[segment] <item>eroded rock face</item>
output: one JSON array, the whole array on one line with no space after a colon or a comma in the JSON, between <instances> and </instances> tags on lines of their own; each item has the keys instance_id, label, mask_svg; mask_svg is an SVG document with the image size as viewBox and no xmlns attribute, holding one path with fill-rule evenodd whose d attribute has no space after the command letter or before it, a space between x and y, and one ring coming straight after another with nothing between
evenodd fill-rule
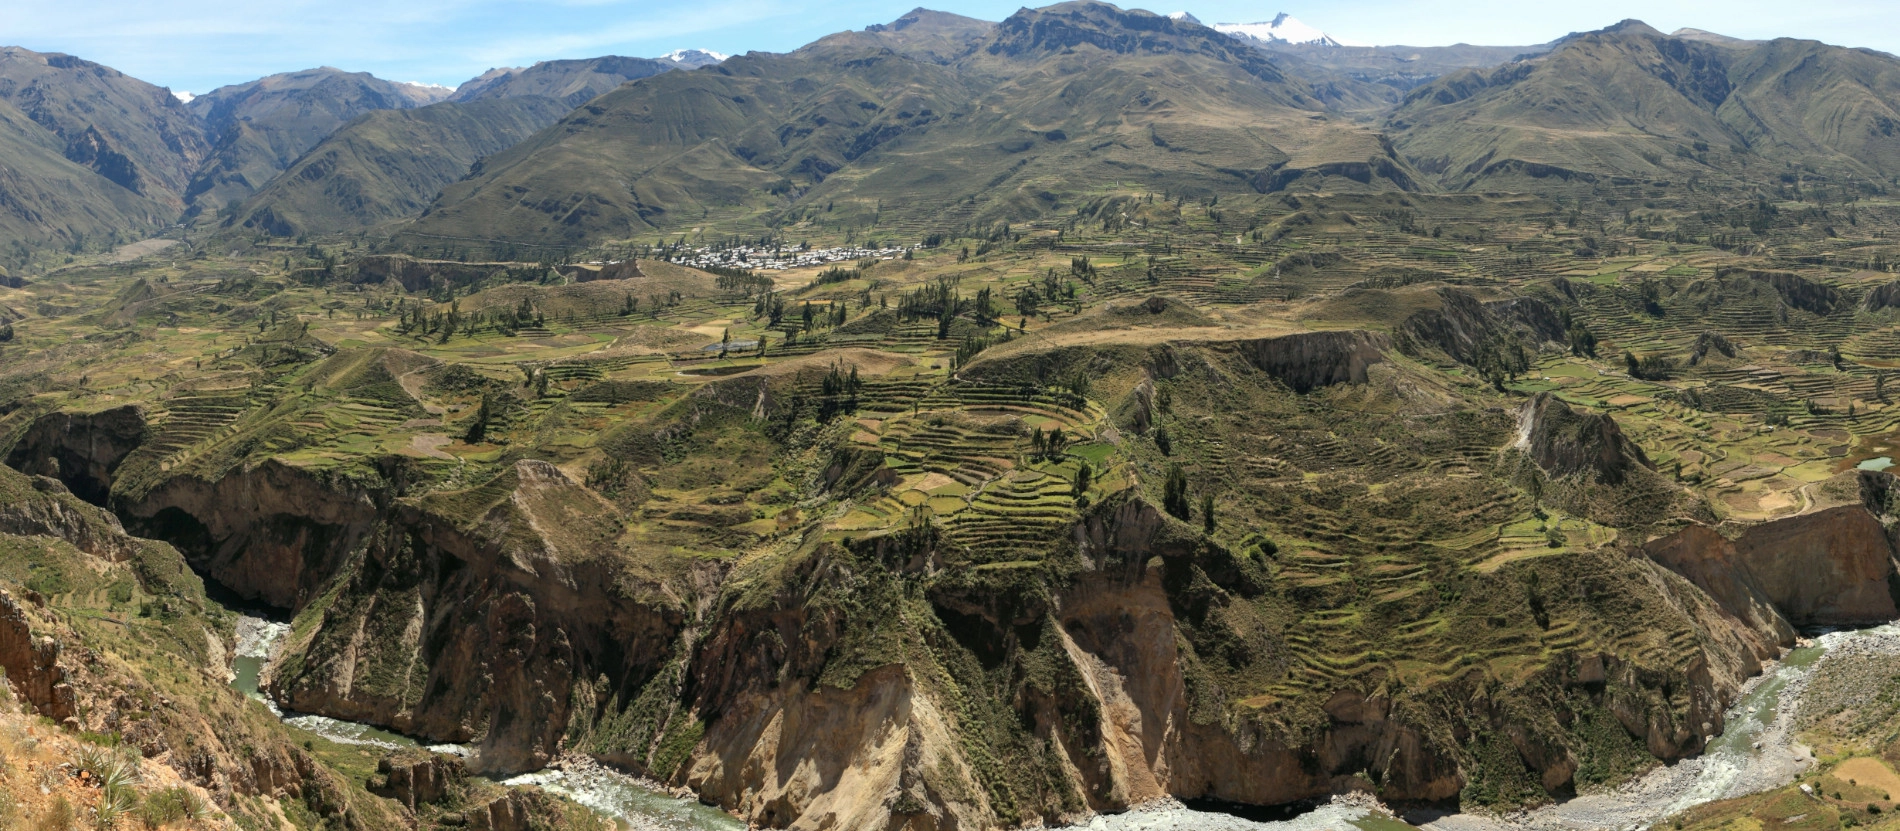
<instances>
[{"instance_id":1,"label":"eroded rock face","mask_svg":"<svg viewBox=\"0 0 1900 831\"><path fill-rule=\"evenodd\" d=\"M180 549L197 570L243 596L284 610L298 610L307 604L344 563L349 552L359 550L377 525L390 494L349 485L323 482L305 470L270 461L249 469L233 471L212 482L191 475L167 479L143 497L121 506L120 512L135 534L167 540Z\"/></svg>"},{"instance_id":2,"label":"eroded rock face","mask_svg":"<svg viewBox=\"0 0 1900 831\"><path fill-rule=\"evenodd\" d=\"M579 530L614 515L614 509L545 462L524 461L493 487L493 499L478 516L447 516L426 502L401 502L376 527L341 579L347 581L306 640L295 644L266 681L267 691L291 709L375 724L440 741L481 741L475 768L484 772L511 773L543 767L559 751L580 684L633 696L653 680L672 655L689 612L672 588L633 577L616 558L593 556ZM643 751L627 762L644 763Z\"/></svg>"},{"instance_id":3,"label":"eroded rock face","mask_svg":"<svg viewBox=\"0 0 1900 831\"><path fill-rule=\"evenodd\" d=\"M1415 355L1422 349L1435 349L1463 364L1474 365L1481 363L1481 353L1506 344L1520 345L1533 352L1545 343L1562 343L1567 337L1557 313L1542 301L1534 298L1519 298L1483 303L1470 293L1454 288L1442 288L1437 291L1440 308L1417 311L1401 322L1398 333L1400 347Z\"/></svg>"},{"instance_id":4,"label":"eroded rock face","mask_svg":"<svg viewBox=\"0 0 1900 831\"><path fill-rule=\"evenodd\" d=\"M149 431L143 411L133 405L88 414L59 412L40 417L14 446L5 459L6 465L29 475L41 475L60 480L79 498L96 505L105 505L110 494L114 472L127 455L144 443Z\"/></svg>"},{"instance_id":5,"label":"eroded rock face","mask_svg":"<svg viewBox=\"0 0 1900 831\"><path fill-rule=\"evenodd\" d=\"M1241 347L1251 362L1297 392L1306 393L1318 388L1339 384L1363 384L1367 382L1367 368L1384 360L1383 350L1390 347L1390 341L1382 334L1360 331L1328 331L1296 334L1273 338L1241 342Z\"/></svg>"},{"instance_id":6,"label":"eroded rock face","mask_svg":"<svg viewBox=\"0 0 1900 831\"><path fill-rule=\"evenodd\" d=\"M406 291L415 292L451 285L467 285L479 281L507 268L507 265L491 263L466 263L417 259L402 255L371 255L356 260L353 281L359 283L395 281L401 284Z\"/></svg>"},{"instance_id":7,"label":"eroded rock face","mask_svg":"<svg viewBox=\"0 0 1900 831\"><path fill-rule=\"evenodd\" d=\"M1645 551L1653 559L1694 582L1766 642L1784 646L1792 643L1792 626L1872 624L1900 618L1895 601L1895 553L1882 522L1863 505L1845 505L1750 527L1732 541L1704 526L1693 525L1646 544Z\"/></svg>"},{"instance_id":8,"label":"eroded rock face","mask_svg":"<svg viewBox=\"0 0 1900 831\"><path fill-rule=\"evenodd\" d=\"M462 761L451 756L421 751L390 753L378 761L377 773L365 785L371 793L400 802L412 812L422 805L441 802L463 788L467 773Z\"/></svg>"},{"instance_id":9,"label":"eroded rock face","mask_svg":"<svg viewBox=\"0 0 1900 831\"><path fill-rule=\"evenodd\" d=\"M34 638L27 610L9 593L0 588L0 668L5 670L5 680L21 698L31 704L41 715L62 722L75 716L77 704L73 688L66 682L67 670L59 662L62 651L60 642L50 638Z\"/></svg>"},{"instance_id":10,"label":"eroded rock face","mask_svg":"<svg viewBox=\"0 0 1900 831\"><path fill-rule=\"evenodd\" d=\"M126 534L116 517L78 501L59 480L35 475L30 480L34 490L45 498L21 500L0 500L0 533L57 537L66 540L81 550L107 560L121 561L130 557L139 542Z\"/></svg>"},{"instance_id":11,"label":"eroded rock face","mask_svg":"<svg viewBox=\"0 0 1900 831\"><path fill-rule=\"evenodd\" d=\"M1654 465L1639 446L1625 437L1612 417L1603 414L1578 412L1550 393L1538 393L1520 410L1518 449L1525 451L1538 466L1553 478L1581 476L1596 484L1620 485L1638 468L1654 471Z\"/></svg>"},{"instance_id":12,"label":"eroded rock face","mask_svg":"<svg viewBox=\"0 0 1900 831\"><path fill-rule=\"evenodd\" d=\"M1733 359L1740 355L1740 347L1722 333L1706 331L1699 334L1688 360L1689 366L1696 366L1707 360L1716 357Z\"/></svg>"},{"instance_id":13,"label":"eroded rock face","mask_svg":"<svg viewBox=\"0 0 1900 831\"><path fill-rule=\"evenodd\" d=\"M1745 531L1735 542L1740 560L1779 609L1796 625L1837 625L1879 623L1899 618L1893 595L1894 554L1880 521L1861 506L1844 506L1758 525Z\"/></svg>"},{"instance_id":14,"label":"eroded rock face","mask_svg":"<svg viewBox=\"0 0 1900 831\"><path fill-rule=\"evenodd\" d=\"M1707 526L1696 524L1648 543L1643 550L1651 559L1689 580L1704 591L1749 634L1755 654L1763 659L1776 657L1780 649L1794 645L1795 630L1754 576L1742 565L1735 544Z\"/></svg>"},{"instance_id":15,"label":"eroded rock face","mask_svg":"<svg viewBox=\"0 0 1900 831\"><path fill-rule=\"evenodd\" d=\"M1165 796L1278 805L1377 785L1383 799L1403 803L1455 801L1467 783L1467 744L1488 735L1552 794L1568 793L1580 765L1576 736L1557 720L1593 715L1663 760L1699 753L1747 676L1759 670L1756 640L1689 582L1647 562L1604 554L1602 567L1636 580L1644 603L1673 610L1669 625L1695 630L1698 647L1680 664L1634 664L1603 650L1564 655L1530 677L1499 687L1477 672L1427 690L1392 691L1376 679L1339 685L1324 699L1318 722L1294 733L1207 698L1207 677L1191 667L1218 658L1190 652L1195 632L1225 625L1220 610L1264 591L1265 573L1137 498L1099 505L1073 527L1072 545L1082 567L1043 591L940 584L928 591L930 624L922 638L932 655L952 656L963 643L972 663L919 657L865 671L847 688L823 683L828 666L861 623L820 611L808 602L873 563L915 577L931 574L941 562L893 543L861 543L856 558L820 551L799 565L779 596L719 615L694 663L695 711L709 726L679 781L762 827L972 828L1089 810L1111 811ZM1040 799L1005 804L990 787L1009 767L995 743L998 727L983 717L1019 726L1032 748ZM1562 703L1550 711L1524 709L1527 700ZM1005 677L1018 686L992 690Z\"/></svg>"}]
</instances>

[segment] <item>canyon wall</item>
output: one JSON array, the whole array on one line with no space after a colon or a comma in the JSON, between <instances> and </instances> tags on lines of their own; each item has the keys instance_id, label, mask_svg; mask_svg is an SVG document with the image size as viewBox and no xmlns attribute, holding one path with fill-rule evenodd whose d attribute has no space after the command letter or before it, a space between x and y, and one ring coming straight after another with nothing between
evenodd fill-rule
<instances>
[{"instance_id":1,"label":"canyon wall","mask_svg":"<svg viewBox=\"0 0 1900 831\"><path fill-rule=\"evenodd\" d=\"M1748 526L1727 536L1702 524L1692 524L1648 542L1642 550L1652 559L1689 579L1720 603L1725 612L1754 632L1763 649L1792 644L1794 627L1878 624L1900 618L1900 571L1887 521L1885 494L1894 489L1894 477L1883 472L1862 471L1841 475L1819 490L1824 503L1808 513Z\"/></svg>"}]
</instances>

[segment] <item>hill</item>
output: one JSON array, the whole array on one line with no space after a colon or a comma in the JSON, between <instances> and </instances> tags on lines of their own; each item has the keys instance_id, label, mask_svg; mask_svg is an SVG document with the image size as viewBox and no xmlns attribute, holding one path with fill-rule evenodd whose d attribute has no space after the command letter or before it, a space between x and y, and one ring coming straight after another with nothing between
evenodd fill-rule
<instances>
[{"instance_id":1,"label":"hill","mask_svg":"<svg viewBox=\"0 0 1900 831\"><path fill-rule=\"evenodd\" d=\"M193 176L186 194L193 216L215 211L250 195L333 131L365 112L425 106L443 97L442 90L382 80L367 73L351 73L329 67L273 75L250 82L219 88L197 97L187 106L208 125L217 144L209 159Z\"/></svg>"},{"instance_id":2,"label":"hill","mask_svg":"<svg viewBox=\"0 0 1900 831\"><path fill-rule=\"evenodd\" d=\"M63 156L127 190L167 204L182 206L182 195L194 171L211 150L203 126L168 90L143 82L108 67L69 55L0 47L0 100L5 100L58 140Z\"/></svg>"},{"instance_id":3,"label":"hill","mask_svg":"<svg viewBox=\"0 0 1900 831\"><path fill-rule=\"evenodd\" d=\"M1203 26L1099 3L1069 3L1019 12L991 30L951 15L912 14L890 26L824 39L788 55L750 54L707 70L649 77L602 96L543 133L488 161L480 174L450 186L412 228L419 235L495 238L550 245L632 237L721 216L768 224L810 219L837 226L921 229L1038 216L1122 184L1179 194L1246 193L1298 188L1408 189L1415 179L1375 133L1330 117L1311 85L1286 72L1271 56Z\"/></svg>"},{"instance_id":4,"label":"hill","mask_svg":"<svg viewBox=\"0 0 1900 831\"><path fill-rule=\"evenodd\" d=\"M441 103L409 110L386 110L367 113L338 129L243 204L226 224L283 236L353 230L419 214L443 186L464 177L479 159L507 148L557 120L571 109L564 103L548 97L535 96Z\"/></svg>"},{"instance_id":5,"label":"hill","mask_svg":"<svg viewBox=\"0 0 1900 831\"><path fill-rule=\"evenodd\" d=\"M543 61L524 69L506 69L492 70L459 86L446 100L453 102L464 102L488 99L525 96L538 96L562 100L571 109L628 81L655 75L678 68L674 62L616 56L605 56L591 59Z\"/></svg>"},{"instance_id":6,"label":"hill","mask_svg":"<svg viewBox=\"0 0 1900 831\"><path fill-rule=\"evenodd\" d=\"M125 189L91 169L67 159L57 138L9 103L0 100L0 263L0 267L17 269L31 262L36 252L52 247L76 251L149 233L170 222L177 213L168 206Z\"/></svg>"},{"instance_id":7,"label":"hill","mask_svg":"<svg viewBox=\"0 0 1900 831\"><path fill-rule=\"evenodd\" d=\"M1429 47L1395 46L1353 46L1250 40L1253 45L1362 82L1384 85L1402 93L1455 70L1500 66L1520 57L1546 52L1551 45L1523 46L1486 46L1463 44ZM1399 99L1395 96L1390 103L1396 105Z\"/></svg>"},{"instance_id":8,"label":"hill","mask_svg":"<svg viewBox=\"0 0 1900 831\"><path fill-rule=\"evenodd\" d=\"M1900 153L1888 139L1900 111L1900 61L1879 53L1787 39L1764 43L1716 42L1702 36L1668 37L1636 20L1563 39L1549 54L1517 60L1494 69L1456 71L1413 90L1387 121L1387 127L1406 157L1453 188L1537 190L1559 182L1600 181L1616 177L1715 178L1733 182L1765 175L1748 171L1751 165L1800 166L1831 176L1886 179L1900 170Z\"/></svg>"}]
</instances>

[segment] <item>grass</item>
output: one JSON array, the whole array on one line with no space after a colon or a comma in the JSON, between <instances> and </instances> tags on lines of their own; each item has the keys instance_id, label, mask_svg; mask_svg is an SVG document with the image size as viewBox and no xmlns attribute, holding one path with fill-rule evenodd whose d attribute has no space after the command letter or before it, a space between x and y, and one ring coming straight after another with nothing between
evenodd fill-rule
<instances>
[{"instance_id":1,"label":"grass","mask_svg":"<svg viewBox=\"0 0 1900 831\"><path fill-rule=\"evenodd\" d=\"M1875 370L1852 359L1883 349L1887 315L1855 310L1861 292L1835 266L1724 255L1835 287L1855 301L1817 314L1752 276L1716 276L1708 249L1661 241L1595 202L1580 231L1552 203L1499 195L1326 196L1236 195L1218 201L1100 193L1146 225L1108 230L1095 212L1014 226L1026 235L959 262L988 236L975 226L910 260L878 264L871 282L811 287L808 274L779 275L788 305L851 303L845 326L796 324L798 345L706 275L642 260L680 302L624 318L616 310L631 286L509 276L514 261L454 290L461 313L536 306L548 320L513 337L491 328L446 339L398 331L398 308L447 312L443 287L302 282L280 268L305 253L261 241L227 256L67 272L23 290L25 344L2 347L0 435L10 443L42 412L143 404L154 438L117 467L115 496L136 501L156 488L280 464L324 487L353 488L522 561L590 569L585 586L611 585L616 603L651 604L662 624L625 647L642 673L678 658L673 645L821 619L837 628L786 630L811 640L810 663L763 668L841 688L895 665L959 720L949 750L971 791L1024 817L1043 817L1075 796L1036 746L1046 728L1021 702L1055 702L1066 725L1087 721L1048 626L1052 607L1073 608L1093 569L1145 568L1161 587L1193 719L1297 743L1328 728L1320 707L1338 690L1388 689L1431 737L1483 728L1466 692L1475 684L1526 712L1537 741L1567 749L1590 782L1616 781L1650 759L1604 708L1548 686L1573 655L1596 651L1641 663L1655 718L1674 719L1701 649L1692 620L1614 545L1680 516L1751 521L1801 506L1799 490L1894 437L1900 410L1878 400ZM395 582L368 590L365 560L321 574L297 618L281 677L330 678L327 660L352 654L356 694L429 707L430 637L470 646L429 613L411 634L416 604L440 603ZM1500 393L1479 368L1398 336L1446 307L1446 286L1478 299L1536 298L1597 334L1598 358L1544 341L1527 371ZM1558 483L1536 496L1511 452L1526 394L1541 391L1605 414L1658 466L1649 490ZM663 772L691 761L701 724L668 685L648 686L582 651L577 679L605 674L623 709L590 723L599 744ZM941 278L1011 297L1051 272L1080 302L1001 320L1025 328L948 372L963 339L1003 331L966 311L942 340L933 319L896 320L902 297ZM1259 356L1289 332L1356 327L1394 338L1361 382L1293 391ZM25 552L41 544L11 541L0 577L91 610L74 618L101 629L163 595ZM1116 565L1076 535L1135 500L1159 507L1173 465L1189 479L1188 521L1159 523L1152 562ZM1503 804L1548 798L1514 752L1496 743L1444 747L1477 786L1470 798ZM718 362L700 349L728 327L736 340L773 332L766 357ZM1389 218L1403 208L1446 228L1486 229L1487 239L1427 239ZM1606 264L1572 254L1585 229L1638 251ZM152 296L120 310L137 339L93 312L143 279ZM1630 379L1622 351L1676 359L1671 378ZM1863 203L1859 234L1900 232L1900 209ZM577 485L523 486L519 461L548 461ZM1730 335L1741 351L1687 364L1704 330ZM825 391L831 366L859 369L855 408ZM315 745L334 769L368 775L360 751ZM1790 218L1762 235L1779 246L1822 235ZM842 232L807 217L781 231L841 245ZM621 241L583 257L653 256L649 240ZM485 397L493 415L481 442L460 442ZM930 524L933 555L913 558L904 537ZM370 253L340 236L319 243L349 263ZM1058 428L1072 441L1051 459L1032 440ZM1097 472L1084 504L1070 490L1081 461ZM1642 280L1659 281L1661 316L1642 309ZM1161 324L1130 312L1153 295L1166 300ZM416 452L416 439L436 436L448 461ZM1576 267L1593 275L1561 289L1550 276ZM1812 359L1843 343L1844 372ZM1546 592L1544 621L1531 613L1532 580ZM1076 732L1062 740L1085 754L1098 739ZM1708 235L1691 211L1672 230ZM1063 394L1081 376L1089 388L1080 402ZM1318 268L1287 258L1338 253ZM1579 720L1555 728L1555 701ZM360 630L373 647L342 650ZM1218 509L1208 534L1201 496Z\"/></svg>"}]
</instances>

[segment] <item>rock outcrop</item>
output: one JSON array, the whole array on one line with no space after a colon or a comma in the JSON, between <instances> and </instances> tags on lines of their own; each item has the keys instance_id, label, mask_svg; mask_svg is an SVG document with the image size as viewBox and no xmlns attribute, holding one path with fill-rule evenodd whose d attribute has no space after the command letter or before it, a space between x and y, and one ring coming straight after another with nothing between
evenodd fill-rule
<instances>
[{"instance_id":1,"label":"rock outcrop","mask_svg":"<svg viewBox=\"0 0 1900 831\"><path fill-rule=\"evenodd\" d=\"M1740 347L1722 333L1705 331L1699 334L1688 360L1688 365L1694 367L1713 358L1723 358L1734 359L1740 355Z\"/></svg>"},{"instance_id":2,"label":"rock outcrop","mask_svg":"<svg viewBox=\"0 0 1900 831\"><path fill-rule=\"evenodd\" d=\"M1383 352L1391 343L1383 334L1361 331L1324 331L1305 333L1243 342L1239 345L1252 363L1297 392L1306 393L1319 388L1339 384L1363 384L1367 382L1367 368L1384 360Z\"/></svg>"},{"instance_id":3,"label":"rock outcrop","mask_svg":"<svg viewBox=\"0 0 1900 831\"><path fill-rule=\"evenodd\" d=\"M1840 506L1749 527L1732 540L1707 527L1695 524L1645 544L1644 551L1654 560L1689 579L1716 600L1722 608L1758 635L1764 657L1772 656L1774 647L1792 645L1794 626L1857 625L1887 622L1900 616L1895 596L1900 587L1893 546L1881 521L1863 505Z\"/></svg>"},{"instance_id":4,"label":"rock outcrop","mask_svg":"<svg viewBox=\"0 0 1900 831\"><path fill-rule=\"evenodd\" d=\"M421 750L393 752L379 760L376 774L366 783L367 791L397 801L413 812L422 805L442 802L466 788L467 771L461 760L451 756Z\"/></svg>"},{"instance_id":5,"label":"rock outcrop","mask_svg":"<svg viewBox=\"0 0 1900 831\"><path fill-rule=\"evenodd\" d=\"M127 456L148 438L148 427L143 411L135 406L124 406L91 413L56 412L37 419L6 455L5 464L23 473L48 476L62 481L75 495L95 505L105 505L110 494L114 472Z\"/></svg>"},{"instance_id":6,"label":"rock outcrop","mask_svg":"<svg viewBox=\"0 0 1900 831\"><path fill-rule=\"evenodd\" d=\"M1463 290L1447 287L1438 289L1439 308L1416 311L1401 321L1396 334L1399 347L1409 354L1420 354L1427 350L1435 350L1463 364L1476 366L1496 361L1498 352L1522 349L1532 354L1545 345L1566 342L1566 333L1556 312L1547 304L1535 298L1515 298L1485 303Z\"/></svg>"},{"instance_id":7,"label":"rock outcrop","mask_svg":"<svg viewBox=\"0 0 1900 831\"><path fill-rule=\"evenodd\" d=\"M1865 311L1873 312L1891 308L1900 307L1900 281L1891 281L1880 285L1866 292L1861 302L1861 306Z\"/></svg>"},{"instance_id":8,"label":"rock outcrop","mask_svg":"<svg viewBox=\"0 0 1900 831\"><path fill-rule=\"evenodd\" d=\"M1536 395L1520 409L1517 448L1523 451L1547 474L1554 478L1581 477L1595 484L1621 485L1639 469L1654 471L1654 465L1640 447L1624 436L1614 419L1604 414L1578 412L1547 391Z\"/></svg>"},{"instance_id":9,"label":"rock outcrop","mask_svg":"<svg viewBox=\"0 0 1900 831\"><path fill-rule=\"evenodd\" d=\"M1755 654L1762 659L1775 657L1781 648L1793 646L1795 629L1761 585L1742 563L1734 543L1707 526L1692 524L1675 533L1651 541L1644 546L1644 553L1651 559L1687 579L1708 594L1749 636Z\"/></svg>"},{"instance_id":10,"label":"rock outcrop","mask_svg":"<svg viewBox=\"0 0 1900 831\"><path fill-rule=\"evenodd\" d=\"M476 766L481 771L516 772L541 768L559 751L582 686L631 698L659 676L672 658L691 610L679 597L680 588L636 577L628 563L610 553L616 509L545 462L521 461L499 479L471 491L396 502L364 539L361 553L349 555L335 601L304 613L318 617L308 638L289 645L265 686L289 708L374 724L439 741L481 741ZM622 762L644 763L650 749L642 746Z\"/></svg>"},{"instance_id":11,"label":"rock outcrop","mask_svg":"<svg viewBox=\"0 0 1900 831\"><path fill-rule=\"evenodd\" d=\"M109 561L122 561L130 558L141 542L128 536L116 517L78 499L70 493L62 482L45 476L34 476L24 482L10 478L8 482L0 484L0 534L56 537L67 541L82 551Z\"/></svg>"},{"instance_id":12,"label":"rock outcrop","mask_svg":"<svg viewBox=\"0 0 1900 831\"><path fill-rule=\"evenodd\" d=\"M422 260L403 255L371 255L357 259L348 279L356 283L378 283L394 281L410 292L427 291L449 287L466 287L513 269L522 269L531 276L538 276L546 270L536 267L525 267L515 263L471 263L441 260Z\"/></svg>"},{"instance_id":13,"label":"rock outcrop","mask_svg":"<svg viewBox=\"0 0 1900 831\"><path fill-rule=\"evenodd\" d=\"M362 548L395 495L394 486L376 487L347 482L323 482L307 470L269 460L252 468L231 471L213 481L190 475L169 478L144 495L127 499L119 512L135 534L171 541L200 572L247 599L285 610L302 609L346 563L349 554Z\"/></svg>"},{"instance_id":14,"label":"rock outcrop","mask_svg":"<svg viewBox=\"0 0 1900 831\"><path fill-rule=\"evenodd\" d=\"M27 610L9 593L0 588L0 669L4 669L4 677L16 694L41 714L60 723L76 716L77 702L74 690L66 681L67 669L60 664L61 644L53 638L35 638Z\"/></svg>"}]
</instances>

